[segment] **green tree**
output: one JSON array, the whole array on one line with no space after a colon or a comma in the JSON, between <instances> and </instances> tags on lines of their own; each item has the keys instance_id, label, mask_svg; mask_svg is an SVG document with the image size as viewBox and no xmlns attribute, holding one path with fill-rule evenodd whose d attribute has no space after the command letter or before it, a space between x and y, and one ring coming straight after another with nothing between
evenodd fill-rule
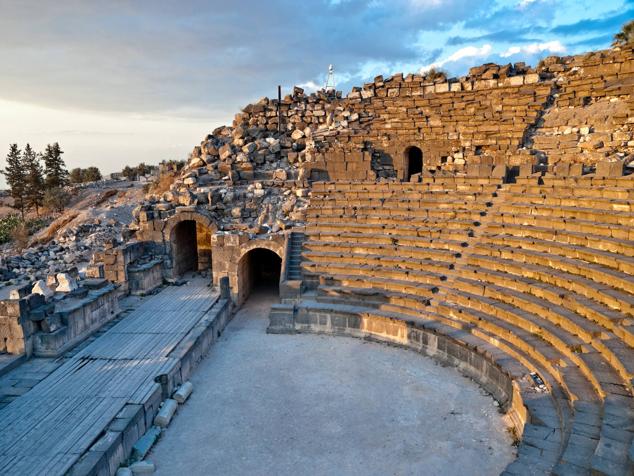
<instances>
[{"instance_id":1,"label":"green tree","mask_svg":"<svg viewBox=\"0 0 634 476\"><path fill-rule=\"evenodd\" d=\"M135 167L134 169L128 166L126 166L122 171L122 175L127 179L131 181L133 181L137 179L137 170Z\"/></svg>"},{"instance_id":2,"label":"green tree","mask_svg":"<svg viewBox=\"0 0 634 476\"><path fill-rule=\"evenodd\" d=\"M27 207L34 207L39 217L39 207L43 204L44 192L44 181L43 170L40 162L40 158L27 142L22 155L22 161L24 170L26 175L25 180L25 203Z\"/></svg>"},{"instance_id":3,"label":"green tree","mask_svg":"<svg viewBox=\"0 0 634 476\"><path fill-rule=\"evenodd\" d=\"M21 152L17 145L18 144L11 144L6 160L6 168L1 172L5 175L7 183L10 189L10 193L14 202L13 207L20 210L23 220L26 202L26 175L22 160Z\"/></svg>"},{"instance_id":4,"label":"green tree","mask_svg":"<svg viewBox=\"0 0 634 476\"><path fill-rule=\"evenodd\" d=\"M63 152L57 142L56 143L47 145L46 150L44 154L45 172L46 177L45 182L47 189L60 188L69 184L69 175L62 157Z\"/></svg>"},{"instance_id":5,"label":"green tree","mask_svg":"<svg viewBox=\"0 0 634 476\"><path fill-rule=\"evenodd\" d=\"M152 172L152 167L147 165L143 162L136 167L138 177L139 176L144 176Z\"/></svg>"},{"instance_id":6,"label":"green tree","mask_svg":"<svg viewBox=\"0 0 634 476\"><path fill-rule=\"evenodd\" d=\"M84 170L80 168L75 168L70 171L70 182L75 184L82 183L85 181L84 176Z\"/></svg>"},{"instance_id":7,"label":"green tree","mask_svg":"<svg viewBox=\"0 0 634 476\"><path fill-rule=\"evenodd\" d=\"M84 181L87 182L95 182L101 180L102 180L102 175L100 171L97 167L92 166L84 170Z\"/></svg>"},{"instance_id":8,"label":"green tree","mask_svg":"<svg viewBox=\"0 0 634 476\"><path fill-rule=\"evenodd\" d=\"M70 197L68 193L62 188L57 187L46 190L44 198L44 205L50 210L58 211L59 212L63 211L70 201Z\"/></svg>"},{"instance_id":9,"label":"green tree","mask_svg":"<svg viewBox=\"0 0 634 476\"><path fill-rule=\"evenodd\" d=\"M615 33L613 45L617 46L618 45L620 46L632 43L634 43L634 20L631 20L623 25L621 31L616 34Z\"/></svg>"}]
</instances>

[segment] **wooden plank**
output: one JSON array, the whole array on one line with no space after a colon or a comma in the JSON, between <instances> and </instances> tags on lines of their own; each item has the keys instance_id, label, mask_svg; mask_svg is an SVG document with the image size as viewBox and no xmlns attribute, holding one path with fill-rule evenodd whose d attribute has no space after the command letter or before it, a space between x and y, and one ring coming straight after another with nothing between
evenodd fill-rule
<instances>
[{"instance_id":1,"label":"wooden plank","mask_svg":"<svg viewBox=\"0 0 634 476\"><path fill-rule=\"evenodd\" d=\"M176 364L175 359L167 357L194 326L198 325L204 315L218 300L218 293L212 293L208 287L200 285L169 288L145 301L139 308L62 365L28 393L0 410L0 474L64 474L88 448L127 402L141 403L160 387L154 380L156 376L169 370Z\"/></svg>"}]
</instances>

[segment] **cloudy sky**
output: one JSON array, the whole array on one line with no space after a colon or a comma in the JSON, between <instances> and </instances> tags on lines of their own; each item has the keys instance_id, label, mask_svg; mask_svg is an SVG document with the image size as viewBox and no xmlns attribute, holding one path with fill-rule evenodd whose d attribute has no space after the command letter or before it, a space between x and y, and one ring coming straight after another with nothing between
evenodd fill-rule
<instances>
[{"instance_id":1,"label":"cloudy sky","mask_svg":"<svg viewBox=\"0 0 634 476\"><path fill-rule=\"evenodd\" d=\"M310 89L323 85L329 63L335 66L337 87L345 92L379 74L416 72L437 65L453 75L464 74L469 67L486 62L505 63L523 61L534 64L543 56L572 54L610 46L613 34L627 21L634 18L634 0L369 0L241 0L233 1L93 0L0 0L0 145L8 151L8 143L31 144L39 149L49 142L60 141L69 167L98 165L105 173L121 169L125 164L156 163L164 159L181 158L214 127L231 122L233 115L244 105L266 95L276 96L276 85L282 84L285 94L295 83Z\"/></svg>"}]
</instances>

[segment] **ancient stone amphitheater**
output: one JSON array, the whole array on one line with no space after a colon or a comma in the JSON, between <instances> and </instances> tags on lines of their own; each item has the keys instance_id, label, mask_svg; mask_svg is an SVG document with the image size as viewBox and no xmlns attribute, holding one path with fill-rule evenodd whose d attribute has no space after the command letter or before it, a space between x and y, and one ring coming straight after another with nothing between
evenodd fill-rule
<instances>
[{"instance_id":1,"label":"ancient stone amphitheater","mask_svg":"<svg viewBox=\"0 0 634 476\"><path fill-rule=\"evenodd\" d=\"M346 95L324 92L308 95L298 88L288 97L251 104L236 116L232 127L219 128L205 138L168 192L151 198L138 209L137 240L96 256L91 271L128 290L150 288L163 276L175 278L190 270L210 271L215 286L228 281L232 301L239 307L259 280L279 280L280 303L271 309L269 332L346 335L400 345L458 368L490 392L513 421L519 440L518 458L506 468L506 474L634 474L634 175L628 175L634 152L634 53L631 48L617 48L574 57L548 58L537 67L482 65L461 78L406 76L379 77ZM144 273L132 265L145 253L158 257Z\"/></svg>"}]
</instances>

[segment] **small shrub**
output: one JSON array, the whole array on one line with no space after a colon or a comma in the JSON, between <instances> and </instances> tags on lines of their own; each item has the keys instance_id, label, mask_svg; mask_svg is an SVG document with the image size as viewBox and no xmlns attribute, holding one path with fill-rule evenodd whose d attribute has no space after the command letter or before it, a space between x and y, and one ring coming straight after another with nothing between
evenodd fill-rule
<instances>
[{"instance_id":1,"label":"small shrub","mask_svg":"<svg viewBox=\"0 0 634 476\"><path fill-rule=\"evenodd\" d=\"M70 200L70 196L64 189L60 188L53 188L46 191L44 198L44 206L50 210L59 212L63 211L68 204Z\"/></svg>"},{"instance_id":2,"label":"small shrub","mask_svg":"<svg viewBox=\"0 0 634 476\"><path fill-rule=\"evenodd\" d=\"M18 250L22 250L28 246L29 237L29 233L28 226L24 223L19 223L11 232L11 239L15 248Z\"/></svg>"},{"instance_id":3,"label":"small shrub","mask_svg":"<svg viewBox=\"0 0 634 476\"><path fill-rule=\"evenodd\" d=\"M0 219L0 245L11 241L13 232L22 222L21 218L16 214L12 214Z\"/></svg>"}]
</instances>

